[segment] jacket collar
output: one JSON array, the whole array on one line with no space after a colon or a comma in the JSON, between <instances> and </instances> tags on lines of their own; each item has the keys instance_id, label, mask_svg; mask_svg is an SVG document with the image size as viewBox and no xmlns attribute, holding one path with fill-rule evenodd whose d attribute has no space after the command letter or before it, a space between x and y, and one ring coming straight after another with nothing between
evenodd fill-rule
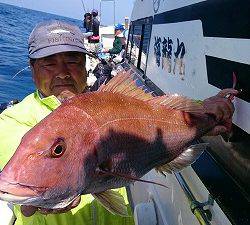
<instances>
[{"instance_id":1,"label":"jacket collar","mask_svg":"<svg viewBox=\"0 0 250 225\"><path fill-rule=\"evenodd\" d=\"M36 95L41 102L50 108L53 109L57 108L61 103L57 98L53 95L47 97L43 96L43 94L38 90L36 90Z\"/></svg>"}]
</instances>

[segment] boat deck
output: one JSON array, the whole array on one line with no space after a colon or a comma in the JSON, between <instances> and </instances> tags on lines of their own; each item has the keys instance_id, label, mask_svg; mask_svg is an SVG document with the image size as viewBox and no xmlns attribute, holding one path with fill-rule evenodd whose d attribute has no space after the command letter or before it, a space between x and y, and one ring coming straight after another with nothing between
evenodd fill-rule
<instances>
[{"instance_id":1,"label":"boat deck","mask_svg":"<svg viewBox=\"0 0 250 225\"><path fill-rule=\"evenodd\" d=\"M109 26L105 27L101 27L100 30L100 43L95 44L93 43L88 43L88 41L89 40L85 39L85 45L88 51L97 53L100 51L101 47L101 45L104 49L108 49L112 48L114 37L114 30L113 26ZM92 86L96 80L96 78L92 72L98 63L100 62L99 59L88 56L87 55L86 62L86 67L88 74L87 80L87 84L88 86Z\"/></svg>"}]
</instances>

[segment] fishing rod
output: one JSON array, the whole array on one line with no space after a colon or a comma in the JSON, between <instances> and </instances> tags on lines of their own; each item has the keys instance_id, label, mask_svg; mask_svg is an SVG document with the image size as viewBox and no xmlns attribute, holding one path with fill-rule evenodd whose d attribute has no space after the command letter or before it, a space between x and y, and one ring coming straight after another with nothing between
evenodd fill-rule
<instances>
[{"instance_id":1,"label":"fishing rod","mask_svg":"<svg viewBox=\"0 0 250 225\"><path fill-rule=\"evenodd\" d=\"M12 75L12 79L13 79L22 72L27 69L31 67L29 66L27 66L17 72L13 77Z\"/></svg>"},{"instance_id":2,"label":"fishing rod","mask_svg":"<svg viewBox=\"0 0 250 225\"><path fill-rule=\"evenodd\" d=\"M83 0L81 0L84 11L86 14L87 11L84 3Z\"/></svg>"}]
</instances>

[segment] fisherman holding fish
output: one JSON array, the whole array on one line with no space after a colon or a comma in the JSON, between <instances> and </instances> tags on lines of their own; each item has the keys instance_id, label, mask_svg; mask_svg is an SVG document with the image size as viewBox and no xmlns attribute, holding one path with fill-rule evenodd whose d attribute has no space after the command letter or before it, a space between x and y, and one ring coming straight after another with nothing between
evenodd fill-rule
<instances>
[{"instance_id":1,"label":"fisherman holding fish","mask_svg":"<svg viewBox=\"0 0 250 225\"><path fill-rule=\"evenodd\" d=\"M37 88L36 92L26 97L21 103L16 105L9 110L5 110L0 116L0 169L2 169L16 150L21 140L23 135L56 108L60 105L63 100L77 94L87 91L87 74L85 66L87 52L84 46L84 41L80 29L76 26L59 21L49 21L37 25L30 35L28 46L29 50L30 65L34 82ZM67 206L60 210L46 209L39 208L36 213L37 207L22 206L21 211L19 206L14 206L14 212L17 219L14 225L27 224L51 225L82 224L107 224L111 225L130 224L134 224L133 217L122 217L116 214L112 214L108 211L91 195L83 195L74 200ZM49 182L56 182L59 174L63 174L59 167L55 172L51 170L49 176L46 172L43 176L37 175L38 179L45 179ZM125 188L121 188L116 191L125 199L126 204L128 204L126 190ZM42 171L51 169L45 165L36 164L36 169ZM127 206L129 214L131 216L131 211L129 206ZM23 217L22 213L26 215L31 217ZM64 124L63 117L60 123ZM44 215L49 213L49 216Z\"/></svg>"},{"instance_id":2,"label":"fisherman holding fish","mask_svg":"<svg viewBox=\"0 0 250 225\"><path fill-rule=\"evenodd\" d=\"M37 25L32 32L29 39L29 55L33 78L37 90L15 106L7 109L0 115L0 166L3 170L0 175L0 199L23 206L15 206L14 211L17 218L15 224L47 224L51 225L76 224L134 224L127 198L125 186L142 176L154 167L163 172L175 171L192 163L203 151L205 145L189 146L197 139L206 134L215 135L230 131L234 106L226 96L238 94L236 90L226 89L200 103L181 96L174 95L154 97L136 86L132 76L128 73L119 74L106 85L95 92L88 92L86 81L87 74L85 66L85 61L87 52L84 46L82 34L78 27L59 21L48 21Z\"/></svg>"}]
</instances>

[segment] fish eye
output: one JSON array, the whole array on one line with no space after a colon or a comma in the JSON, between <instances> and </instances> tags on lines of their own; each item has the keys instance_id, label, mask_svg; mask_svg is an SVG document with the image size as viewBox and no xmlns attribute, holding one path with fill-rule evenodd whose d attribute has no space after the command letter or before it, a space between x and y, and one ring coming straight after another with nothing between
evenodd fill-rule
<instances>
[{"instance_id":1,"label":"fish eye","mask_svg":"<svg viewBox=\"0 0 250 225\"><path fill-rule=\"evenodd\" d=\"M64 140L65 139L59 138L58 138L52 146L51 149L51 155L53 158L57 158L61 157L64 153L66 149L66 144Z\"/></svg>"}]
</instances>

